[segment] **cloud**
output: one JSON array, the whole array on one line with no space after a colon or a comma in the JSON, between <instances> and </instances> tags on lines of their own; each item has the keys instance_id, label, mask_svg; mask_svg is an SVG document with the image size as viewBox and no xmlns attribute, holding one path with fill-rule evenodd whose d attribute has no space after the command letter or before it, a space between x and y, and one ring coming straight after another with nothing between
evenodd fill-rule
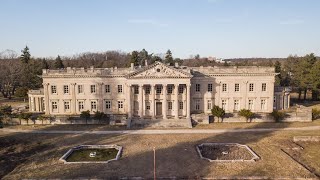
<instances>
[{"instance_id":1,"label":"cloud","mask_svg":"<svg viewBox=\"0 0 320 180\"><path fill-rule=\"evenodd\" d=\"M295 20L290 20L282 21L281 20L280 25L297 25L302 24L305 22L302 20L297 19Z\"/></svg>"},{"instance_id":2,"label":"cloud","mask_svg":"<svg viewBox=\"0 0 320 180\"><path fill-rule=\"evenodd\" d=\"M132 24L142 24L154 26L161 27L166 27L170 25L164 23L160 23L152 19L131 19L127 21Z\"/></svg>"}]
</instances>

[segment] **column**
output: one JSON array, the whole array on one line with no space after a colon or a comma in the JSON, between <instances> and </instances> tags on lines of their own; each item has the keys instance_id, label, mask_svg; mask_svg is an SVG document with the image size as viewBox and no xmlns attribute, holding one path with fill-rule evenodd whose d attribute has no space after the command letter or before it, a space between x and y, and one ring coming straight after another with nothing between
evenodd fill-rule
<instances>
[{"instance_id":1,"label":"column","mask_svg":"<svg viewBox=\"0 0 320 180\"><path fill-rule=\"evenodd\" d=\"M288 104L288 108L290 108L290 94L287 94Z\"/></svg>"},{"instance_id":2,"label":"column","mask_svg":"<svg viewBox=\"0 0 320 180\"><path fill-rule=\"evenodd\" d=\"M191 84L188 84L186 85L187 89L187 99L186 100L187 104L186 102L187 108L187 113L186 117L189 118L190 118L190 94Z\"/></svg>"},{"instance_id":3,"label":"column","mask_svg":"<svg viewBox=\"0 0 320 180\"><path fill-rule=\"evenodd\" d=\"M132 118L132 113L131 98L131 93L132 85L130 84L128 85L127 86L128 91L127 94L127 105L128 109L127 107L128 111L127 109L128 113L128 117L129 119Z\"/></svg>"},{"instance_id":4,"label":"column","mask_svg":"<svg viewBox=\"0 0 320 180\"><path fill-rule=\"evenodd\" d=\"M31 104L32 106L31 101L32 98L31 98L29 94L29 111L30 113L32 109Z\"/></svg>"},{"instance_id":5,"label":"column","mask_svg":"<svg viewBox=\"0 0 320 180\"><path fill-rule=\"evenodd\" d=\"M167 119L167 84L163 84L163 100L162 109L163 119Z\"/></svg>"},{"instance_id":6,"label":"column","mask_svg":"<svg viewBox=\"0 0 320 180\"><path fill-rule=\"evenodd\" d=\"M102 83L98 83L98 97L99 95L98 100L99 104L98 108L100 112L104 112L104 106L103 101L104 103L103 94L104 90L103 92L104 88L103 87L104 84Z\"/></svg>"},{"instance_id":7,"label":"column","mask_svg":"<svg viewBox=\"0 0 320 180\"><path fill-rule=\"evenodd\" d=\"M71 100L72 104L71 106L72 108L71 114L72 112L72 114L76 114L76 105L77 107L76 102L76 90L75 86L76 88L76 83L71 83L72 88L71 86L72 94L72 102Z\"/></svg>"},{"instance_id":8,"label":"column","mask_svg":"<svg viewBox=\"0 0 320 180\"><path fill-rule=\"evenodd\" d=\"M46 115L50 114L49 105L49 90L48 86L49 88L49 83L43 83L44 89L44 95L45 101L44 99L45 103L45 113Z\"/></svg>"},{"instance_id":9,"label":"column","mask_svg":"<svg viewBox=\"0 0 320 180\"><path fill-rule=\"evenodd\" d=\"M151 98L152 96L151 101L151 105L150 103L152 114L152 118L155 118L155 85L153 84L149 85L151 86Z\"/></svg>"},{"instance_id":10,"label":"column","mask_svg":"<svg viewBox=\"0 0 320 180\"><path fill-rule=\"evenodd\" d=\"M139 86L139 115L141 119L143 116L143 91L142 93L143 89L142 91L143 87L143 86L141 83Z\"/></svg>"},{"instance_id":11,"label":"column","mask_svg":"<svg viewBox=\"0 0 320 180\"><path fill-rule=\"evenodd\" d=\"M174 109L173 107L175 114L175 118L178 119L179 117L179 97L178 99L179 93L179 84L175 84L175 97L174 101L175 99L174 105Z\"/></svg>"},{"instance_id":12,"label":"column","mask_svg":"<svg viewBox=\"0 0 320 180\"><path fill-rule=\"evenodd\" d=\"M36 112L40 111L39 110L38 104L39 105L38 101L38 97L35 97L34 99L35 103L34 101L34 108L35 106L34 111Z\"/></svg>"}]
</instances>

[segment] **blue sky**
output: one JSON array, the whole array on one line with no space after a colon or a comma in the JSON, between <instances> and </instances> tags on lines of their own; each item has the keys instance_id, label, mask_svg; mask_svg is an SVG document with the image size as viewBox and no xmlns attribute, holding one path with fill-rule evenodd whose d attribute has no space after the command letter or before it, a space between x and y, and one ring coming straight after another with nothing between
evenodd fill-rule
<instances>
[{"instance_id":1,"label":"blue sky","mask_svg":"<svg viewBox=\"0 0 320 180\"><path fill-rule=\"evenodd\" d=\"M320 0L314 0L103 0L1 0L0 5L0 52L7 49L12 49L19 53L24 46L29 45L32 56L41 57L55 56L59 54L65 56L88 51L97 52L109 50L120 50L128 52L144 48L150 52L159 53L164 53L167 49L171 49L175 57L187 58L191 55L198 54L202 56L212 56L224 58L245 57L286 57L290 54L304 55L312 52L320 56Z\"/></svg>"}]
</instances>

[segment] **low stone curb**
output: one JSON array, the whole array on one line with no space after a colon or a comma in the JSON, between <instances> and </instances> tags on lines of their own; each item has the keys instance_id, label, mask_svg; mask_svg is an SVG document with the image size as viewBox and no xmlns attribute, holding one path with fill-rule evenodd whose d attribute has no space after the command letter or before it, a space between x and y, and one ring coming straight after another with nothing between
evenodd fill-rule
<instances>
[{"instance_id":1,"label":"low stone curb","mask_svg":"<svg viewBox=\"0 0 320 180\"><path fill-rule=\"evenodd\" d=\"M312 142L320 142L320 136L295 136L293 139L294 142L304 141L305 142L309 142L307 141Z\"/></svg>"}]
</instances>

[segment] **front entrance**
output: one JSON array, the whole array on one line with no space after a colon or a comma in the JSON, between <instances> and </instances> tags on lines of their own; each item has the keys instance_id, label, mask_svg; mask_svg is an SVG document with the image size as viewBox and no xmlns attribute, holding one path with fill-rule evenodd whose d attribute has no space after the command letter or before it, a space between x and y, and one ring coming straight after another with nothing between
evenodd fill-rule
<instances>
[{"instance_id":1,"label":"front entrance","mask_svg":"<svg viewBox=\"0 0 320 180\"><path fill-rule=\"evenodd\" d=\"M162 116L162 102L156 102L156 116Z\"/></svg>"}]
</instances>

